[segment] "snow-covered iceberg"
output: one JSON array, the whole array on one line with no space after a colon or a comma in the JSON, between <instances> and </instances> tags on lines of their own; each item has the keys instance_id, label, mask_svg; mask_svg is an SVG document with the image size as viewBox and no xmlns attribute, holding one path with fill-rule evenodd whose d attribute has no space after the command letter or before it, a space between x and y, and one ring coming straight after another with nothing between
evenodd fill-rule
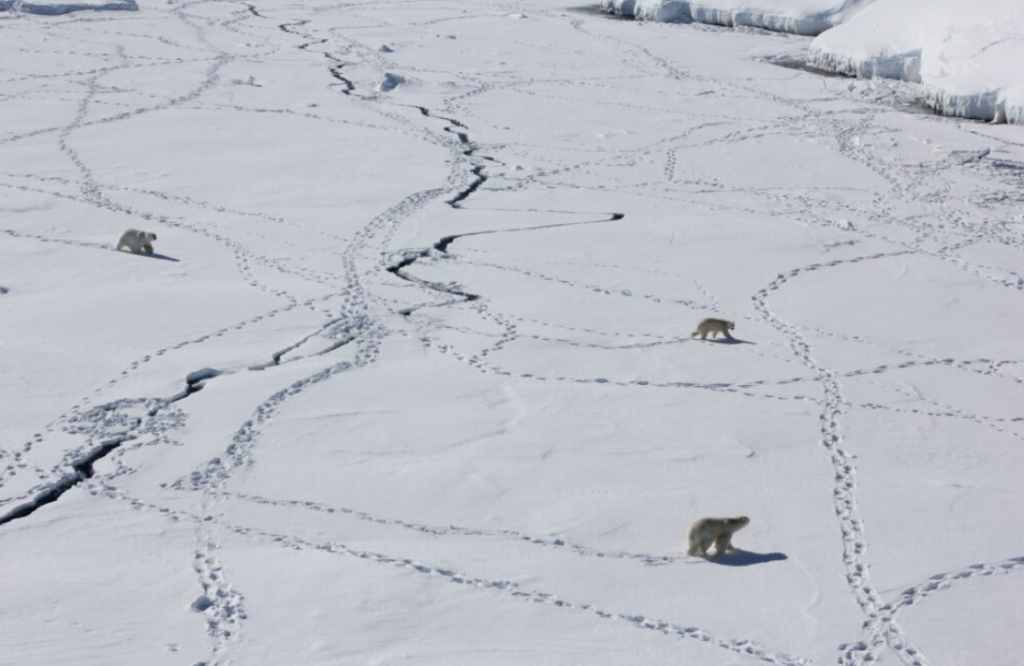
<instances>
[{"instance_id":1,"label":"snow-covered iceberg","mask_svg":"<svg viewBox=\"0 0 1024 666\"><path fill-rule=\"evenodd\" d=\"M669 22L695 22L729 26L748 26L783 32L807 35L817 35L848 19L876 0L624 0L602 0L601 6L604 11L645 20Z\"/></svg>"},{"instance_id":2,"label":"snow-covered iceberg","mask_svg":"<svg viewBox=\"0 0 1024 666\"><path fill-rule=\"evenodd\" d=\"M858 77L883 77L923 83L927 103L941 114L1000 122L1024 123L1024 3L1020 0L989 0L967 11L960 0L880 0L847 23L820 35L812 42L808 63L815 68Z\"/></svg>"},{"instance_id":3,"label":"snow-covered iceberg","mask_svg":"<svg viewBox=\"0 0 1024 666\"><path fill-rule=\"evenodd\" d=\"M137 0L78 0L74 2L65 2L45 0L0 0L0 11L9 10L24 13L47 15L57 15L86 10L138 10Z\"/></svg>"}]
</instances>

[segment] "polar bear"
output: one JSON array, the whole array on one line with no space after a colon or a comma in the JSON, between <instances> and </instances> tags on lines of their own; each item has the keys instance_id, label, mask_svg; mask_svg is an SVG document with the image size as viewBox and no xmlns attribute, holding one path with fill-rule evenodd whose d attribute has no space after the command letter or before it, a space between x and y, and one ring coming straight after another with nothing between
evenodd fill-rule
<instances>
[{"instance_id":1,"label":"polar bear","mask_svg":"<svg viewBox=\"0 0 1024 666\"><path fill-rule=\"evenodd\" d=\"M151 243L157 239L156 234L133 229L129 229L122 234L116 245L116 251L126 246L133 254L138 254L143 252L148 255L152 255L154 251Z\"/></svg>"},{"instance_id":2,"label":"polar bear","mask_svg":"<svg viewBox=\"0 0 1024 666\"><path fill-rule=\"evenodd\" d=\"M688 537L689 548L688 555L706 557L708 548L714 543L715 547L715 556L722 555L735 548L731 545L731 538L734 533L749 524L750 519L745 516L730 518L703 518L693 523L689 530Z\"/></svg>"},{"instance_id":3,"label":"polar bear","mask_svg":"<svg viewBox=\"0 0 1024 666\"><path fill-rule=\"evenodd\" d=\"M691 334L691 338L700 335L702 340L707 339L708 333L713 333L712 338L716 337L720 332L728 339L734 339L728 331L735 329L735 324L731 321L720 319L708 318L703 320L697 325L697 329Z\"/></svg>"}]
</instances>

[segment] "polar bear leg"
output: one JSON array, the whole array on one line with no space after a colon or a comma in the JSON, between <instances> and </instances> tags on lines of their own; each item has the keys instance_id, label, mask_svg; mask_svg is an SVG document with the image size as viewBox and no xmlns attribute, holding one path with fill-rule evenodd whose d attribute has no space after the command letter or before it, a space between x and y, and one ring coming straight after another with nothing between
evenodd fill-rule
<instances>
[{"instance_id":1,"label":"polar bear leg","mask_svg":"<svg viewBox=\"0 0 1024 666\"><path fill-rule=\"evenodd\" d=\"M714 539L702 536L697 536L691 540L690 546L688 551L688 555L702 557L706 557L708 548L712 545Z\"/></svg>"}]
</instances>

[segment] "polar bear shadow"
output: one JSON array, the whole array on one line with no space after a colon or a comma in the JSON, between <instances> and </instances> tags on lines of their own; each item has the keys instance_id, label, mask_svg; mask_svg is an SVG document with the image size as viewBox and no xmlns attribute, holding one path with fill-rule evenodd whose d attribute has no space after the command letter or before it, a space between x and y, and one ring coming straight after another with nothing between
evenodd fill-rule
<instances>
[{"instance_id":1,"label":"polar bear shadow","mask_svg":"<svg viewBox=\"0 0 1024 666\"><path fill-rule=\"evenodd\" d=\"M780 552L766 553L759 553L736 549L714 557L707 558L707 562L720 565L737 567L748 566L776 561L787 560L788 558L785 554Z\"/></svg>"},{"instance_id":2,"label":"polar bear shadow","mask_svg":"<svg viewBox=\"0 0 1024 666\"><path fill-rule=\"evenodd\" d=\"M725 345L736 345L749 344L754 345L754 342L732 337L734 338L720 338L705 340L702 342L710 342L714 344Z\"/></svg>"},{"instance_id":3,"label":"polar bear shadow","mask_svg":"<svg viewBox=\"0 0 1024 666\"><path fill-rule=\"evenodd\" d=\"M139 254L114 250L124 254L145 259L154 259L175 262L180 262L180 259L157 253L150 254L140 253Z\"/></svg>"}]
</instances>

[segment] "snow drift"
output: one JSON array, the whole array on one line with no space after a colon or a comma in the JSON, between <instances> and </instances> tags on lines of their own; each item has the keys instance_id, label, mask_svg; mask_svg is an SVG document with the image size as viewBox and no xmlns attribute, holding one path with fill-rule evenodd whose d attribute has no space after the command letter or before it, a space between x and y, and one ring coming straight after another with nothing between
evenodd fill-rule
<instances>
[{"instance_id":1,"label":"snow drift","mask_svg":"<svg viewBox=\"0 0 1024 666\"><path fill-rule=\"evenodd\" d=\"M807 35L817 35L850 18L875 0L756 0L746 3L733 0L703 0L699 2L688 0L602 0L603 11L646 20L669 22L697 22L728 26L748 26L783 32Z\"/></svg>"},{"instance_id":2,"label":"snow drift","mask_svg":"<svg viewBox=\"0 0 1024 666\"><path fill-rule=\"evenodd\" d=\"M1002 122L1024 123L1024 9L1024 5L1017 0L988 0L983 11L963 11L963 4L949 0L884 0L869 8L848 23L822 34L812 42L809 63L816 68L859 77L883 77L923 83L928 104L945 115Z\"/></svg>"},{"instance_id":3,"label":"snow drift","mask_svg":"<svg viewBox=\"0 0 1024 666\"><path fill-rule=\"evenodd\" d=\"M377 87L378 92L389 92L405 82L405 78L399 75L388 72L386 72Z\"/></svg>"},{"instance_id":4,"label":"snow drift","mask_svg":"<svg viewBox=\"0 0 1024 666\"><path fill-rule=\"evenodd\" d=\"M36 1L0 0L0 12L9 10L24 13L47 15L58 15L85 10L128 10L135 11L139 9L136 0L82 0L75 2L51 2L44 0Z\"/></svg>"}]
</instances>

